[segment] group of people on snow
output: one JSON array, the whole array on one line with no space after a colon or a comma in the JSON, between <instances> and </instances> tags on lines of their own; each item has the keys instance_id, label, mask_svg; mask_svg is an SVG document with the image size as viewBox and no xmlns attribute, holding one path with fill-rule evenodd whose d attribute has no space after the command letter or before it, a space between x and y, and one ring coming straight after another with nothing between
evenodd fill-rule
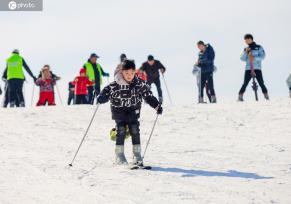
<instances>
[{"instance_id":1,"label":"group of people on snow","mask_svg":"<svg viewBox=\"0 0 291 204\"><path fill-rule=\"evenodd\" d=\"M245 69L244 79L243 84L239 91L238 101L244 101L243 96L249 83L252 78L255 78L261 88L263 93L266 100L269 100L269 96L268 91L264 83L262 71L262 61L265 57L265 52L262 46L259 45L254 42L254 38L251 34L247 34L243 37L247 46L243 51L240 59L246 63ZM200 51L198 55L198 61L194 64L193 74L197 76L197 83L199 91L199 95L198 99L199 103L205 103L203 96L204 96L204 88L206 89L206 93L209 99L210 103L216 103L217 101L215 91L214 89L213 74L216 70L214 63L215 56L215 52L213 48L210 44L206 44L202 41L197 42L197 46ZM288 86L291 87L290 81ZM291 91L290 96L291 98Z\"/></svg>"},{"instance_id":2,"label":"group of people on snow","mask_svg":"<svg viewBox=\"0 0 291 204\"><path fill-rule=\"evenodd\" d=\"M39 86L39 98L36 106L55 105L55 93L54 88L57 82L61 78L52 72L49 65L44 65L37 78L32 72L23 57L20 55L19 50L15 49L7 60L6 63L6 67L4 72L2 78L5 83L4 94L3 107L11 106L9 107L25 107L25 101L23 93L23 87L25 79L24 70L31 76L36 86ZM99 56L94 53L92 53L87 61L80 70L79 74L73 81L69 82L69 87L68 105L75 104L93 104L100 92L101 86L103 81L103 77L109 77L109 73L106 73L97 61ZM136 71L136 75L140 78L146 81L150 87L153 82L156 86L158 91L159 100L162 104L163 98L160 79L160 72L164 73L166 69L160 61L154 59L154 58L151 54L145 63L143 63L140 69ZM122 65L127 58L125 54L120 55L120 63L117 67L115 73L115 79L118 78L118 70L121 70ZM0 94L2 94L2 90L0 87Z\"/></svg>"},{"instance_id":3,"label":"group of people on snow","mask_svg":"<svg viewBox=\"0 0 291 204\"><path fill-rule=\"evenodd\" d=\"M94 52L80 70L79 74L73 81L69 83L69 91L68 104L94 104L95 99L97 104L103 104L110 101L112 118L116 124L116 144L115 149L116 163L121 165L128 164L124 151L124 145L125 139L129 134L132 140L133 164L139 166L143 166L143 159L141 153L140 128L139 119L143 100L154 109L158 115L163 113L163 95L161 87L160 74L164 74L166 69L162 63L149 54L147 61L143 63L139 69L137 69L134 60L129 60L124 53L120 57L120 62L117 66L114 72L114 81L107 85L101 92L101 85L104 77L109 77L109 73L106 73L97 61L99 57ZM22 90L25 79L23 67L32 78L35 84L40 87L40 95L36 106L55 105L55 98L54 87L61 78L52 72L49 65L44 65L37 77L33 74L23 58L19 55L19 50L13 50L12 54L7 60L7 65L2 77L5 82L5 97L3 106L7 107L9 103L11 107L24 107L25 103ZM193 70L193 74L197 75L197 80L199 88L199 103L205 103L204 98L204 88L210 102L215 104L217 100L214 87L213 74L216 69L214 64L215 56L215 52L212 46L201 41L196 44L199 50L198 58ZM261 63L265 56L265 52L262 46L255 43L252 34L246 34L244 39L247 45L241 56L241 60L246 63L246 67L243 84L239 92L238 100L243 102L243 95L250 80L256 78L263 92L265 99L269 100L268 91L264 83ZM151 84L155 84L158 94L158 98L155 97L151 91ZM291 73L287 81L289 88L291 98Z\"/></svg>"},{"instance_id":4,"label":"group of people on snow","mask_svg":"<svg viewBox=\"0 0 291 204\"><path fill-rule=\"evenodd\" d=\"M36 77L32 72L23 57L20 55L19 50L15 49L7 60L5 69L2 78L5 83L4 94L3 107L7 107L9 103L11 107L25 107L25 102L23 92L23 85L25 80L24 69L32 78L35 84L40 87L39 99L36 106L51 105L55 105L55 98L54 87L57 81L62 79L51 72L49 65L45 65L41 70L40 74ZM69 91L67 104L93 104L100 92L101 86L103 81L103 77L109 77L109 73L105 72L102 67L97 61L99 56L93 53L82 67L79 74L73 81L69 82L68 93ZM214 87L213 73L217 70L214 63L215 57L215 52L213 48L210 44L205 44L202 40L197 43L199 51L198 58L193 70L193 74L197 76L197 83L199 92L198 103L205 103L204 98L204 93L206 93L210 103L216 103L217 99ZM243 95L251 79L256 79L263 93L266 100L269 100L268 90L264 82L262 71L262 62L265 57L265 51L261 45L256 44L251 34L247 34L243 37L247 45L244 49L240 59L246 63L243 84L239 91L238 97L238 101L244 101ZM161 88L160 73L164 74L166 69L162 63L149 54L147 61L143 63L140 68L136 70L136 75L140 78L146 81L150 87L154 83L157 89L159 103L163 103L163 93ZM125 54L120 55L120 63L117 67L114 74L114 79L119 76L115 74L122 68L122 63L127 59ZM287 80L287 84L289 88L290 98L291 96L291 73ZM2 92L0 87L0 94Z\"/></svg>"},{"instance_id":5,"label":"group of people on snow","mask_svg":"<svg viewBox=\"0 0 291 204\"><path fill-rule=\"evenodd\" d=\"M74 81L70 82L68 88L69 92L68 101L68 105L75 104L94 104L95 99L100 93L100 89L103 80L102 77L109 77L109 74L105 72L99 63L97 63L98 56L93 52L88 60L80 70L80 75L75 78ZM160 71L163 75L166 69L160 61L154 59L153 55L149 55L147 61L143 63L139 69L135 71L137 76L142 79L146 81L149 86L155 84L157 88L159 100L161 104L163 101L163 96L161 87L160 76ZM120 59L120 63L117 67L114 73L114 80L120 80L118 73L122 68L122 64L127 60L126 54L121 54Z\"/></svg>"}]
</instances>

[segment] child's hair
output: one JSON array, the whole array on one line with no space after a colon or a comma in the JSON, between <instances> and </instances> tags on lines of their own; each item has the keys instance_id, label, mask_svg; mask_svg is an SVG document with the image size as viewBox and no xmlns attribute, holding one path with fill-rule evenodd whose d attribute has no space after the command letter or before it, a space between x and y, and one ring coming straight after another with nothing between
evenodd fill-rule
<instances>
[{"instance_id":1,"label":"child's hair","mask_svg":"<svg viewBox=\"0 0 291 204\"><path fill-rule=\"evenodd\" d=\"M50 66L48 65L44 65L44 66L41 71L42 78L45 79L49 79L50 77L50 71L49 73Z\"/></svg>"},{"instance_id":2,"label":"child's hair","mask_svg":"<svg viewBox=\"0 0 291 204\"><path fill-rule=\"evenodd\" d=\"M135 70L136 68L136 66L134 60L125 60L122 65L122 70L128 70L132 69Z\"/></svg>"}]
</instances>

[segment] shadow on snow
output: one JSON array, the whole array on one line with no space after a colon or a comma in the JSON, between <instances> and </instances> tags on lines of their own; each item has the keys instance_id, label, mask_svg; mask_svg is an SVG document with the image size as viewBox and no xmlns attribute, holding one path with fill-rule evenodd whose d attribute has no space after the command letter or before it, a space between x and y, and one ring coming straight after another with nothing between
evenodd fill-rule
<instances>
[{"instance_id":1,"label":"shadow on snow","mask_svg":"<svg viewBox=\"0 0 291 204\"><path fill-rule=\"evenodd\" d=\"M153 167L151 171L160 172L175 173L182 174L182 177L193 177L197 176L212 177L226 177L235 178L252 179L256 179L254 180L261 179L273 179L273 177L269 177L261 176L255 173L244 172L240 172L235 170L230 170L226 172L208 171L200 170L196 170L177 168L169 168L157 167Z\"/></svg>"}]
</instances>

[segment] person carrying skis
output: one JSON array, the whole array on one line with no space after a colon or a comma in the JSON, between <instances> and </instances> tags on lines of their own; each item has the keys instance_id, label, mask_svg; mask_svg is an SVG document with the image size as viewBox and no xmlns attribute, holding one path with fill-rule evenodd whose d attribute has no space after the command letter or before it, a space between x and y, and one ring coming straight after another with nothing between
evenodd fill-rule
<instances>
[{"instance_id":1,"label":"person carrying skis","mask_svg":"<svg viewBox=\"0 0 291 204\"><path fill-rule=\"evenodd\" d=\"M94 82L89 80L89 79L86 74L86 70L83 68L81 68L80 71L80 75L77 77L75 79L72 83L75 87L74 86L75 92L75 97L74 104L80 105L81 104L92 104L88 102L88 86L93 86L94 84Z\"/></svg>"},{"instance_id":2,"label":"person carrying skis","mask_svg":"<svg viewBox=\"0 0 291 204\"><path fill-rule=\"evenodd\" d=\"M139 128L140 125L139 120L142 103L143 99L153 108L157 111L157 114L162 114L163 110L161 105L157 99L155 98L150 90L150 87L142 80L138 78L135 74L136 67L134 61L130 60L125 60L122 66L122 71L118 74L121 74L124 80L128 84L124 85L120 85L119 81L115 81L110 84L103 89L100 94L97 98L97 102L100 104L106 103L110 100L111 105L112 119L115 120L117 132L116 145L115 149L116 159L116 165L128 165L124 152L124 143L126 135L126 126L128 126L130 134L132 138L133 149L133 153L134 157L133 162L134 165L143 166L143 162L141 154L140 129Z\"/></svg>"},{"instance_id":3,"label":"person carrying skis","mask_svg":"<svg viewBox=\"0 0 291 204\"><path fill-rule=\"evenodd\" d=\"M266 100L270 100L269 99L268 91L264 83L263 77L261 69L262 69L262 60L264 60L265 56L265 52L262 46L259 45L254 42L254 37L250 34L246 34L244 37L245 43L249 46L244 49L240 59L245 62L246 62L244 80L243 84L239 92L238 102L239 101L244 101L243 96L247 86L248 86L249 81L254 77L256 78L261 88L263 93Z\"/></svg>"},{"instance_id":4,"label":"person carrying skis","mask_svg":"<svg viewBox=\"0 0 291 204\"><path fill-rule=\"evenodd\" d=\"M287 85L289 89L289 96L291 99L291 74L290 74L286 81L287 83Z\"/></svg>"},{"instance_id":5,"label":"person carrying skis","mask_svg":"<svg viewBox=\"0 0 291 204\"><path fill-rule=\"evenodd\" d=\"M94 100L96 96L97 97L100 92L100 88L102 83L102 77L105 76L105 77L109 77L109 73L104 72L104 71L100 64L98 62L97 64L97 59L100 57L94 53L93 52L90 56L90 57L87 62L83 65L83 67L85 70L90 81L93 81L95 85L94 86L92 85L88 86L88 100L89 104L94 104Z\"/></svg>"},{"instance_id":6,"label":"person carrying skis","mask_svg":"<svg viewBox=\"0 0 291 204\"><path fill-rule=\"evenodd\" d=\"M203 100L204 94L204 88L206 87L206 83L211 96L211 103L216 103L217 101L215 92L214 87L213 77L215 53L213 48L210 44L206 44L202 41L197 42L197 46L200 51L199 50L198 60L195 65L196 66L200 67L201 71L200 92L199 99L199 103L204 103L204 98Z\"/></svg>"},{"instance_id":7,"label":"person carrying skis","mask_svg":"<svg viewBox=\"0 0 291 204\"><path fill-rule=\"evenodd\" d=\"M56 84L56 80L58 80L58 79L53 77L50 70L50 66L45 64L41 71L41 77L40 77L36 80L35 84L40 87L40 94L39 99L37 103L37 106L45 106L47 102L49 106L57 105L55 104L54 89L54 85Z\"/></svg>"},{"instance_id":8,"label":"person carrying skis","mask_svg":"<svg viewBox=\"0 0 291 204\"><path fill-rule=\"evenodd\" d=\"M68 87L69 95L68 96L68 100L67 104L70 105L71 105L72 102L74 102L75 94L74 95L75 89L75 85L74 87L72 80L70 83L69 81Z\"/></svg>"},{"instance_id":9,"label":"person carrying skis","mask_svg":"<svg viewBox=\"0 0 291 204\"><path fill-rule=\"evenodd\" d=\"M23 58L19 54L19 50L15 49L14 51L13 49L12 55L7 59L6 64L7 62L6 68L3 75L6 76L8 83L9 99L10 107L15 107L17 99L18 98L20 107L25 107L25 103L23 93L22 91L25 78L24 72L23 71L23 67L32 78L33 78L34 82L35 82L37 78L35 77L28 66Z\"/></svg>"},{"instance_id":10,"label":"person carrying skis","mask_svg":"<svg viewBox=\"0 0 291 204\"><path fill-rule=\"evenodd\" d=\"M163 95L161 87L160 76L159 70L163 74L165 73L166 69L162 63L158 60L155 60L153 56L151 55L149 55L147 61L143 63L139 70L145 72L147 76L147 82L150 86L154 83L157 88L158 93L159 101L162 105L163 102Z\"/></svg>"}]
</instances>

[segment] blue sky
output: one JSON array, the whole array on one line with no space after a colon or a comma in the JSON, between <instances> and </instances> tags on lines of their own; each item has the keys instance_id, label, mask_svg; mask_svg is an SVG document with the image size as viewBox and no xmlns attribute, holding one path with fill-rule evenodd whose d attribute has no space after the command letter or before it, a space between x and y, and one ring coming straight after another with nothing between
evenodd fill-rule
<instances>
[{"instance_id":1,"label":"blue sky","mask_svg":"<svg viewBox=\"0 0 291 204\"><path fill-rule=\"evenodd\" d=\"M136 1L132 0L114 1L84 0L80 1L68 0L44 0L44 12L0 12L0 23L1 27L0 40L0 71L4 70L5 64L5 59L9 56L12 49L18 48L35 74L45 64L50 64L54 72L62 76L63 80L59 84L63 97L66 98L67 82L76 76L80 68L92 51L101 56L100 62L104 69L112 74L117 64L120 53L125 53L136 61L139 66L145 60L148 54L152 54L162 62L167 68L166 79L175 103L189 104L197 101L197 91L195 79L191 73L193 65L197 59L196 41L203 40L210 43L215 49L218 71L215 75L215 84L218 100L235 100L243 79L244 65L239 59L241 51L245 47L243 37L244 33L253 33L255 40L265 48L267 56L263 64L263 71L266 84L269 89L271 97L280 97L289 95L285 81L291 70L290 35L291 3L287 0L270 1L256 0L233 1L229 0L212 1L208 0L201 1L191 0L169 1L158 0ZM27 99L31 94L31 79L26 85ZM253 97L250 86L246 97Z\"/></svg>"}]
</instances>

